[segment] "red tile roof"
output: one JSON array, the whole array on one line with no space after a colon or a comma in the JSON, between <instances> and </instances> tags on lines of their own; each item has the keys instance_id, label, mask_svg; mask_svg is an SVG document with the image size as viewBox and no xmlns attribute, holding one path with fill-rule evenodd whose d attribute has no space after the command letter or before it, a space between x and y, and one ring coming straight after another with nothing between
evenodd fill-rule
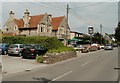
<instances>
[{"instance_id":1,"label":"red tile roof","mask_svg":"<svg viewBox=\"0 0 120 83\"><path fill-rule=\"evenodd\" d=\"M15 24L16 24L19 28L24 27L24 23L22 19L14 19Z\"/></svg>"},{"instance_id":2,"label":"red tile roof","mask_svg":"<svg viewBox=\"0 0 120 83\"><path fill-rule=\"evenodd\" d=\"M42 15L30 16L31 17L29 27L32 28L37 27L37 25L38 25L41 20L42 22L42 20L45 15L45 14Z\"/></svg>"},{"instance_id":3,"label":"red tile roof","mask_svg":"<svg viewBox=\"0 0 120 83\"><path fill-rule=\"evenodd\" d=\"M58 30L58 28L60 25L62 21L65 16L60 16L62 17L56 17L52 18L52 20L53 30Z\"/></svg>"},{"instance_id":4,"label":"red tile roof","mask_svg":"<svg viewBox=\"0 0 120 83\"><path fill-rule=\"evenodd\" d=\"M42 20L45 15L44 13L43 15L39 15L31 16L30 17L29 27L24 27L24 23L23 19L14 19L15 22L19 29L20 28L36 28L40 21L42 21Z\"/></svg>"}]
</instances>

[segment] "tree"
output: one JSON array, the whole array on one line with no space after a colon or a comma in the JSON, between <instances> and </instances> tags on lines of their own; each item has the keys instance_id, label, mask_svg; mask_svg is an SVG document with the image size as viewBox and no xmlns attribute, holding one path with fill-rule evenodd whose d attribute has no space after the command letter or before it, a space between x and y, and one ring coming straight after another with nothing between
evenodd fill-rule
<instances>
[{"instance_id":1,"label":"tree","mask_svg":"<svg viewBox=\"0 0 120 83\"><path fill-rule=\"evenodd\" d=\"M101 37L102 35L98 32L96 32L96 34L95 32L93 36L96 37Z\"/></svg>"},{"instance_id":2,"label":"tree","mask_svg":"<svg viewBox=\"0 0 120 83\"><path fill-rule=\"evenodd\" d=\"M117 28L115 30L115 39L117 39L117 41L120 41L120 22L118 22Z\"/></svg>"}]
</instances>

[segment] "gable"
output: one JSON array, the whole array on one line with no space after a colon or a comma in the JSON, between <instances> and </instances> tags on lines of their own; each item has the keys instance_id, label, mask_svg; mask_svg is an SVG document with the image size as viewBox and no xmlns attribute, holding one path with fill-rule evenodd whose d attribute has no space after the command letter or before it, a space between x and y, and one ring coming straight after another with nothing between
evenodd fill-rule
<instances>
[{"instance_id":1,"label":"gable","mask_svg":"<svg viewBox=\"0 0 120 83\"><path fill-rule=\"evenodd\" d=\"M62 17L56 17L52 18L52 20L53 30L58 30L58 28L60 25L64 17L65 16L60 16Z\"/></svg>"}]
</instances>

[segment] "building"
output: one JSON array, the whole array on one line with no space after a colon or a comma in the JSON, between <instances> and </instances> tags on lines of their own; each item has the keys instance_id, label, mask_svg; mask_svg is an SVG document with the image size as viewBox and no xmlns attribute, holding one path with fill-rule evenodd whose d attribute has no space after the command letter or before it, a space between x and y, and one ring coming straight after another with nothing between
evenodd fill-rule
<instances>
[{"instance_id":1,"label":"building","mask_svg":"<svg viewBox=\"0 0 120 83\"><path fill-rule=\"evenodd\" d=\"M67 22L66 24L67 20L65 16L60 16L62 17L53 17L52 19L52 23L53 27L52 32L54 36L62 40L65 39L69 39L70 34L70 30L69 25L67 28Z\"/></svg>"},{"instance_id":2,"label":"building","mask_svg":"<svg viewBox=\"0 0 120 83\"><path fill-rule=\"evenodd\" d=\"M12 11L10 11L9 16L9 18L5 24L3 30L4 30L3 34L9 34L18 35L33 36L37 36L35 35L42 36L53 36L58 38L59 39L65 40L63 39L68 38L69 38L70 32L70 28L66 26L68 25L68 24L66 20L67 20L65 16L56 17L52 17L52 15L45 13L46 14L35 15L31 16L29 11L26 9L24 13L24 14L23 18L17 19L16 17L15 19L14 12Z\"/></svg>"},{"instance_id":3,"label":"building","mask_svg":"<svg viewBox=\"0 0 120 83\"><path fill-rule=\"evenodd\" d=\"M46 36L51 36L52 32L52 26L49 18L50 18L51 15L46 13L47 14L45 14L30 16L30 14L28 10L27 9L24 13L24 14L23 18L19 19L18 19L14 17L14 13L12 11L9 13L10 17L9 18L5 24L4 26L5 28L5 33L13 33L17 35L22 35L31 36L35 35Z\"/></svg>"},{"instance_id":4,"label":"building","mask_svg":"<svg viewBox=\"0 0 120 83\"><path fill-rule=\"evenodd\" d=\"M74 38L75 37L84 37L85 34L74 31L70 31L70 39Z\"/></svg>"}]
</instances>

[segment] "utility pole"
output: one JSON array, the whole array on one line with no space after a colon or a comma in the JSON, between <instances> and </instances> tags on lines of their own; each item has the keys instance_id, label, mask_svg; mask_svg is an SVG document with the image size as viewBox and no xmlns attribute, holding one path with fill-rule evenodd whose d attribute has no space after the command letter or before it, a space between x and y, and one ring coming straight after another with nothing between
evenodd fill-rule
<instances>
[{"instance_id":1,"label":"utility pole","mask_svg":"<svg viewBox=\"0 0 120 83\"><path fill-rule=\"evenodd\" d=\"M70 9L68 3L67 6L66 11L67 9L66 16L66 39L65 37L66 41L66 47L68 44L68 26L69 28L68 23L68 17L69 11Z\"/></svg>"},{"instance_id":2,"label":"utility pole","mask_svg":"<svg viewBox=\"0 0 120 83\"><path fill-rule=\"evenodd\" d=\"M100 24L100 28L101 38L101 46L102 44L102 24Z\"/></svg>"}]
</instances>

